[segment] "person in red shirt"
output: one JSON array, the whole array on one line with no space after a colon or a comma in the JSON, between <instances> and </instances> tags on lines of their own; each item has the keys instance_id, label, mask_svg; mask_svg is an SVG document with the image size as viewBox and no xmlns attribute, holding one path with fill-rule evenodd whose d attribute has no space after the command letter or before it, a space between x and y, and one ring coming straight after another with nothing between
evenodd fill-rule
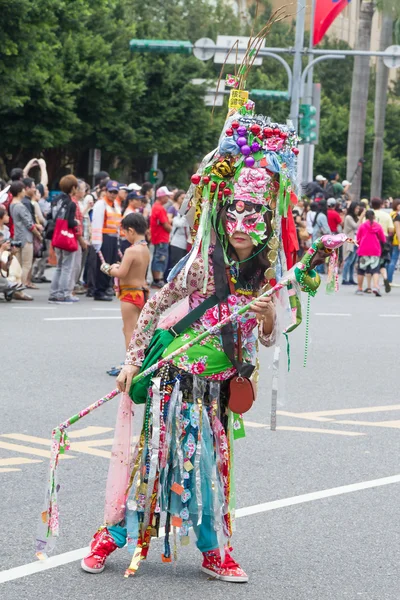
<instances>
[{"instance_id":1,"label":"person in red shirt","mask_svg":"<svg viewBox=\"0 0 400 600\"><path fill-rule=\"evenodd\" d=\"M327 215L328 224L331 230L332 234L340 233L339 226L343 225L342 224L342 219L340 215L335 208L337 203L335 198L329 198L327 202L328 206Z\"/></svg>"},{"instance_id":2,"label":"person in red shirt","mask_svg":"<svg viewBox=\"0 0 400 600\"><path fill-rule=\"evenodd\" d=\"M150 220L151 241L154 246L154 253L151 267L153 278L153 287L162 288L164 284L163 277L168 264L169 240L169 234L171 230L171 225L165 207L172 194L165 185L157 189L156 199L151 211Z\"/></svg>"}]
</instances>

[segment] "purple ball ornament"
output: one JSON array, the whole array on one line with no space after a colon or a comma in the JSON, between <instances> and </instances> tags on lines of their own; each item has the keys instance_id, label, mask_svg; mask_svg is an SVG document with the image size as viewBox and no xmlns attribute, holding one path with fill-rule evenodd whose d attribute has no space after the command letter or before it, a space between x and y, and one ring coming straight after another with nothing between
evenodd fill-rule
<instances>
[{"instance_id":1,"label":"purple ball ornament","mask_svg":"<svg viewBox=\"0 0 400 600\"><path fill-rule=\"evenodd\" d=\"M251 151L251 148L247 145L245 145L241 147L241 153L246 156L250 155Z\"/></svg>"},{"instance_id":2,"label":"purple ball ornament","mask_svg":"<svg viewBox=\"0 0 400 600\"><path fill-rule=\"evenodd\" d=\"M236 142L238 146L243 146L247 144L247 140L246 137L242 137L244 136L237 138Z\"/></svg>"},{"instance_id":3,"label":"purple ball ornament","mask_svg":"<svg viewBox=\"0 0 400 600\"><path fill-rule=\"evenodd\" d=\"M244 126L240 126L237 130L237 132L239 136L243 136L247 134L247 128Z\"/></svg>"},{"instance_id":4,"label":"purple ball ornament","mask_svg":"<svg viewBox=\"0 0 400 600\"><path fill-rule=\"evenodd\" d=\"M251 151L254 153L258 152L261 148L260 144L257 142L253 142L251 146Z\"/></svg>"},{"instance_id":5,"label":"purple ball ornament","mask_svg":"<svg viewBox=\"0 0 400 600\"><path fill-rule=\"evenodd\" d=\"M251 168L253 167L255 163L255 159L251 156L247 156L244 161L246 167Z\"/></svg>"}]
</instances>

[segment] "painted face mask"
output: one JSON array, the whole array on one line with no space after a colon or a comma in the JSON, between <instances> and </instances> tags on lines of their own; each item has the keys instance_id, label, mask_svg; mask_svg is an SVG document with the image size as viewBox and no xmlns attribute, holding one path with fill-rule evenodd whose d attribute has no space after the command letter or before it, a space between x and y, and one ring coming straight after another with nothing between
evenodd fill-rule
<instances>
[{"instance_id":1,"label":"painted face mask","mask_svg":"<svg viewBox=\"0 0 400 600\"><path fill-rule=\"evenodd\" d=\"M228 206L226 217L226 230L228 235L231 236L236 232L241 232L249 235L252 240L254 245L256 246L267 238L267 225L264 220L264 215L267 210L265 206L258 204L254 204L250 202L245 202L241 200L234 200L232 204Z\"/></svg>"}]
</instances>

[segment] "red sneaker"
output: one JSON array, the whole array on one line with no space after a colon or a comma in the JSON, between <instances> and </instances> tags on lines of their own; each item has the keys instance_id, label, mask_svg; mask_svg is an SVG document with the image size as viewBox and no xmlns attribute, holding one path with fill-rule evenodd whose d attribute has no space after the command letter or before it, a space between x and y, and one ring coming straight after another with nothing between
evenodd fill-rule
<instances>
[{"instance_id":1,"label":"red sneaker","mask_svg":"<svg viewBox=\"0 0 400 600\"><path fill-rule=\"evenodd\" d=\"M248 576L236 561L231 556L229 549L225 547L225 557L223 563L221 561L221 557L219 549L213 550L203 553L203 561L201 569L203 572L210 576L223 581L239 583L244 583L248 582Z\"/></svg>"},{"instance_id":2,"label":"red sneaker","mask_svg":"<svg viewBox=\"0 0 400 600\"><path fill-rule=\"evenodd\" d=\"M81 562L81 566L84 571L95 574L100 573L105 569L105 562L107 558L117 547L112 537L106 528L98 530L92 540L89 553Z\"/></svg>"}]
</instances>

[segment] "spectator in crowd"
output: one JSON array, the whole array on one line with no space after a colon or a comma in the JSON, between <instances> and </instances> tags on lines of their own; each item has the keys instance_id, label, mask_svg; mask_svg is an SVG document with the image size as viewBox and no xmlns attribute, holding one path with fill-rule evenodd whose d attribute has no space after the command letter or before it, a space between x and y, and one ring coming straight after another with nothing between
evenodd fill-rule
<instances>
[{"instance_id":1,"label":"spectator in crowd","mask_svg":"<svg viewBox=\"0 0 400 600\"><path fill-rule=\"evenodd\" d=\"M171 193L166 186L162 186L157 191L156 196L156 200L152 208L150 219L151 240L154 247L154 253L151 267L153 278L153 286L157 288L162 288L164 284L163 277L168 265L168 250L171 227L165 207L171 197Z\"/></svg>"},{"instance_id":2,"label":"spectator in crowd","mask_svg":"<svg viewBox=\"0 0 400 600\"><path fill-rule=\"evenodd\" d=\"M147 225L143 216L137 213L131 213L124 217L121 223L121 227L125 232L126 241L130 242L130 247L126 249L121 264L110 265L106 263L102 265L102 270L109 276L119 278L118 294L121 310L126 349L128 348L137 321L148 297L148 288L146 280L146 275L150 259L150 255L145 237Z\"/></svg>"},{"instance_id":3,"label":"spectator in crowd","mask_svg":"<svg viewBox=\"0 0 400 600\"><path fill-rule=\"evenodd\" d=\"M381 225L385 234L386 238L394 233L394 225L391 217L389 213L382 209L382 200L374 196L371 200L371 207L374 212L375 216L375 222Z\"/></svg>"},{"instance_id":4,"label":"spectator in crowd","mask_svg":"<svg viewBox=\"0 0 400 600\"><path fill-rule=\"evenodd\" d=\"M317 203L315 202L311 202L309 206L309 209L306 216L306 226L309 236L312 236L314 220L316 215L317 209Z\"/></svg>"},{"instance_id":5,"label":"spectator in crowd","mask_svg":"<svg viewBox=\"0 0 400 600\"><path fill-rule=\"evenodd\" d=\"M329 198L332 197L338 199L343 195L344 191L343 185L340 182L340 178L339 173L335 171L329 176L329 181L326 186L326 192Z\"/></svg>"},{"instance_id":6,"label":"spectator in crowd","mask_svg":"<svg viewBox=\"0 0 400 600\"><path fill-rule=\"evenodd\" d=\"M316 204L316 212L313 223L312 238L312 242L314 242L323 235L331 233L327 217L327 204L326 200L322 200ZM325 265L321 264L316 267L316 270L320 273L325 273Z\"/></svg>"},{"instance_id":7,"label":"spectator in crowd","mask_svg":"<svg viewBox=\"0 0 400 600\"><path fill-rule=\"evenodd\" d=\"M298 256L300 259L306 250L309 246L310 235L307 230L307 209L305 208L301 209L300 202L293 210L293 215L295 223L297 236L299 245Z\"/></svg>"},{"instance_id":8,"label":"spectator in crowd","mask_svg":"<svg viewBox=\"0 0 400 600\"><path fill-rule=\"evenodd\" d=\"M84 199L86 191L86 185L84 180L78 179L78 183L76 191L71 200L76 204L76 210L75 219L77 222L76 235L78 243L78 248L74 255L74 263L72 269L71 289L74 294L82 294L86 293L86 289L80 283L80 279L88 244L84 236L84 226L83 217L80 206L81 201Z\"/></svg>"},{"instance_id":9,"label":"spectator in crowd","mask_svg":"<svg viewBox=\"0 0 400 600\"><path fill-rule=\"evenodd\" d=\"M22 269L22 283L28 287L28 279L33 263L33 240L34 236L41 241L42 237L40 232L33 219L32 214L23 202L25 195L25 185L20 181L11 183L10 192L12 196L12 201L9 207L14 226L14 240L22 243L20 248L18 248L17 257ZM26 299L34 300L31 296L26 295Z\"/></svg>"},{"instance_id":10,"label":"spectator in crowd","mask_svg":"<svg viewBox=\"0 0 400 600\"><path fill-rule=\"evenodd\" d=\"M167 207L167 212L170 223L172 224L173 220L179 213L180 206L181 206L185 196L185 191L183 190L177 190L174 195L173 198L171 206Z\"/></svg>"},{"instance_id":11,"label":"spectator in crowd","mask_svg":"<svg viewBox=\"0 0 400 600\"><path fill-rule=\"evenodd\" d=\"M365 214L366 221L360 225L357 234L357 241L358 245L357 254L359 258L358 271L358 287L356 294L360 295L363 294L363 284L364 276L368 274L372 275L372 291L377 297L381 296L379 289L379 280L381 249L381 245L386 241L386 239L382 226L376 222L375 214L373 210L367 210Z\"/></svg>"},{"instance_id":12,"label":"spectator in crowd","mask_svg":"<svg viewBox=\"0 0 400 600\"><path fill-rule=\"evenodd\" d=\"M9 241L11 236L10 235L10 231L8 225L9 221L9 217L8 213L6 209L3 205L0 205L0 233L4 242Z\"/></svg>"},{"instance_id":13,"label":"spectator in crowd","mask_svg":"<svg viewBox=\"0 0 400 600\"><path fill-rule=\"evenodd\" d=\"M45 186L40 183L35 186L39 195L38 203L44 217L47 220L50 215L51 211L51 204L48 200L49 195L49 191L47 185Z\"/></svg>"},{"instance_id":14,"label":"spectator in crowd","mask_svg":"<svg viewBox=\"0 0 400 600\"><path fill-rule=\"evenodd\" d=\"M35 210L32 201L36 193L36 188L34 179L27 177L23 179L25 191L25 195L22 202L26 207L30 213L33 221L35 222Z\"/></svg>"},{"instance_id":15,"label":"spectator in crowd","mask_svg":"<svg viewBox=\"0 0 400 600\"><path fill-rule=\"evenodd\" d=\"M117 181L113 180L109 180L106 185L106 193L103 198L97 200L93 209L92 234L92 245L97 254L97 260L96 279L94 295L94 300L101 301L112 301L113 292L110 286L110 278L99 269L102 263L99 253L99 251L107 264L115 264L118 260L118 238L121 219L121 215L115 204L119 189L119 185Z\"/></svg>"},{"instance_id":16,"label":"spectator in crowd","mask_svg":"<svg viewBox=\"0 0 400 600\"><path fill-rule=\"evenodd\" d=\"M314 181L310 182L305 186L304 191L305 195L312 200L316 199L317 197L322 198L326 198L325 186L328 180L322 175L317 175Z\"/></svg>"},{"instance_id":17,"label":"spectator in crowd","mask_svg":"<svg viewBox=\"0 0 400 600\"><path fill-rule=\"evenodd\" d=\"M400 199L395 199L392 203L392 209L391 216L393 223L395 229L394 234L392 241L392 246L391 259L390 263L388 267L388 280L391 286L393 283L393 279L395 270L398 262L399 256L400 224Z\"/></svg>"},{"instance_id":18,"label":"spectator in crowd","mask_svg":"<svg viewBox=\"0 0 400 600\"><path fill-rule=\"evenodd\" d=\"M365 208L356 202L352 202L347 210L347 213L344 220L344 233L350 238L354 240L356 239L356 235L365 213ZM354 280L354 266L356 262L357 256L356 248L354 244L347 242L344 245L343 256L344 260L344 264L342 278L342 284L345 285L358 285Z\"/></svg>"},{"instance_id":19,"label":"spectator in crowd","mask_svg":"<svg viewBox=\"0 0 400 600\"><path fill-rule=\"evenodd\" d=\"M172 223L172 228L170 236L169 261L169 271L187 254L188 246L191 242L189 225L185 216L181 215L179 211L183 201L185 194L182 190L178 190L174 197L174 203L172 208L176 208L176 214L173 218Z\"/></svg>"},{"instance_id":20,"label":"spectator in crowd","mask_svg":"<svg viewBox=\"0 0 400 600\"><path fill-rule=\"evenodd\" d=\"M10 247L10 240L6 240L3 233L0 230L0 293L3 294L7 301L11 300L14 294L17 293L21 294L25 287L20 283L9 278L10 268L15 255L18 250L14 247ZM5 210L0 207L0 211Z\"/></svg>"},{"instance_id":21,"label":"spectator in crowd","mask_svg":"<svg viewBox=\"0 0 400 600\"><path fill-rule=\"evenodd\" d=\"M41 243L34 238L34 262L32 268L32 276L31 280L33 284L40 283L51 283L45 276L45 270L49 253L46 243L46 241L43 237ZM31 201L34 208L36 224L42 233L45 229L47 221L44 216L39 203L41 196L38 186L36 186L36 192Z\"/></svg>"},{"instance_id":22,"label":"spectator in crowd","mask_svg":"<svg viewBox=\"0 0 400 600\"><path fill-rule=\"evenodd\" d=\"M342 198L343 198L345 205L344 207L346 208L350 205L351 199L351 195L350 190L351 186L351 182L347 180L343 180L342 182L343 192Z\"/></svg>"},{"instance_id":23,"label":"spectator in crowd","mask_svg":"<svg viewBox=\"0 0 400 600\"><path fill-rule=\"evenodd\" d=\"M394 225L390 213L382 209L382 199L375 197L371 199L371 207L374 212L376 223L381 225L386 239L385 240L382 245L382 251L380 257L380 272L384 281L385 291L387 293L391 292L390 282L389 284L387 269L390 263L391 257L390 258L391 242L389 239L394 233Z\"/></svg>"},{"instance_id":24,"label":"spectator in crowd","mask_svg":"<svg viewBox=\"0 0 400 600\"><path fill-rule=\"evenodd\" d=\"M151 210L151 204L153 197L153 187L151 183L145 182L142 186L140 192L143 197L142 203L143 207L143 211L142 213L145 218L149 219Z\"/></svg>"},{"instance_id":25,"label":"spectator in crowd","mask_svg":"<svg viewBox=\"0 0 400 600\"><path fill-rule=\"evenodd\" d=\"M50 289L50 294L48 302L52 304L71 304L80 300L72 295L73 281L72 275L74 267L76 251L71 251L55 248L55 252L57 259L57 265ZM74 175L66 175L60 181L59 187L62 192L53 210L53 219L65 219L68 224L68 228L75 230L75 235L79 236L79 223L76 219L77 204L72 199L76 194L78 186L78 181Z\"/></svg>"},{"instance_id":26,"label":"spectator in crowd","mask_svg":"<svg viewBox=\"0 0 400 600\"><path fill-rule=\"evenodd\" d=\"M137 213L142 214L143 210L142 205L142 200L145 198L137 191L135 190L128 193L126 201L125 206L122 213L123 217L130 215L128 214Z\"/></svg>"},{"instance_id":27,"label":"spectator in crowd","mask_svg":"<svg viewBox=\"0 0 400 600\"><path fill-rule=\"evenodd\" d=\"M331 233L335 234L341 232L342 226L342 219L340 215L336 209L337 207L337 202L335 198L329 198L327 201L328 210L327 211L327 217L328 223Z\"/></svg>"}]
</instances>

